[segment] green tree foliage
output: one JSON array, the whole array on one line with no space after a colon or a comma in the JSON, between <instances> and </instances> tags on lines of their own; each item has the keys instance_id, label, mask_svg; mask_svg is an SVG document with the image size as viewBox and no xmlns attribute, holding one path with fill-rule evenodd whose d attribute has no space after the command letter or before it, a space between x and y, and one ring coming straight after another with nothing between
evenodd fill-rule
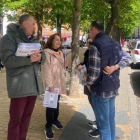
<instances>
[{"instance_id":1,"label":"green tree foliage","mask_svg":"<svg viewBox=\"0 0 140 140\"><path fill-rule=\"evenodd\" d=\"M3 29L2 31L3 25L3 18L8 10L10 9L6 7L8 6L6 5L10 5L11 2L18 1L16 0L0 0L0 34L3 34ZM12 13L10 17L11 17L11 21L15 20L15 18L13 18L13 14L15 13ZM8 16L9 16L9 15L8 14Z\"/></svg>"},{"instance_id":2,"label":"green tree foliage","mask_svg":"<svg viewBox=\"0 0 140 140\"><path fill-rule=\"evenodd\" d=\"M82 31L83 31L87 30L89 25L90 25L91 21L98 20L103 21L105 22L105 26L108 34L113 35L115 31L118 35L118 31L120 32L119 34L124 37L132 36L133 32L134 34L134 29L139 25L140 21L139 19L140 15L140 1L138 0L112 0L100 0L102 1L96 0L83 0L82 3L82 8L81 23L81 27ZM115 9L117 9L112 11L113 7ZM104 17L105 19L105 20L103 19ZM113 30L113 31L110 30L114 29Z\"/></svg>"},{"instance_id":3,"label":"green tree foliage","mask_svg":"<svg viewBox=\"0 0 140 140\"><path fill-rule=\"evenodd\" d=\"M12 3L7 3L7 8L11 10L15 10L17 11L17 15L14 17L17 17L24 13L26 13L32 15L36 19L38 27L38 37L42 38L41 37L43 24L47 24L53 27L56 26L56 19L58 19L58 23L61 30L61 25L64 24L69 23L69 26L72 18L72 4L71 0L54 0L56 1L50 0L17 0L19 1L10 2Z\"/></svg>"},{"instance_id":4,"label":"green tree foliage","mask_svg":"<svg viewBox=\"0 0 140 140\"><path fill-rule=\"evenodd\" d=\"M48 6L45 1L46 0L17 0L19 1L15 0L16 1L8 0L12 2L6 3L6 8L13 11L15 11L18 13L15 15L16 19L15 17L16 21L20 15L23 14L29 14L31 15L36 19L38 27L38 38L41 39L42 34L43 20L44 16L43 16L45 13L44 7ZM7 16L10 17L10 15Z\"/></svg>"},{"instance_id":5,"label":"green tree foliage","mask_svg":"<svg viewBox=\"0 0 140 140\"><path fill-rule=\"evenodd\" d=\"M62 27L65 28L70 28L72 24L72 20L73 16L72 14L74 9L73 6L73 2L70 0L54 0L56 1L51 0L47 0L47 2L49 6L50 7L46 7L46 14L44 15L45 17L45 23L46 23L52 27L56 26L56 22L57 20L57 25L58 31L61 35L61 26L67 24L67 26Z\"/></svg>"},{"instance_id":6,"label":"green tree foliage","mask_svg":"<svg viewBox=\"0 0 140 140\"><path fill-rule=\"evenodd\" d=\"M3 13L4 1L2 0L0 2L0 32L1 36L3 32L2 29L3 25L3 21L4 11Z\"/></svg>"},{"instance_id":7,"label":"green tree foliage","mask_svg":"<svg viewBox=\"0 0 140 140\"><path fill-rule=\"evenodd\" d=\"M135 28L137 28L140 23L140 1L138 0L124 0L123 2L119 2L119 7L118 5L119 13L119 17L116 23L116 27L117 25L120 29L122 36L127 37L131 37L134 32Z\"/></svg>"},{"instance_id":8,"label":"green tree foliage","mask_svg":"<svg viewBox=\"0 0 140 140\"><path fill-rule=\"evenodd\" d=\"M95 20L98 20L103 21L104 19L104 17L106 17L110 15L110 5L107 3L103 1L95 0L82 0L82 4L81 19L81 28L83 32L87 32L87 31L89 28L90 23Z\"/></svg>"},{"instance_id":9,"label":"green tree foliage","mask_svg":"<svg viewBox=\"0 0 140 140\"><path fill-rule=\"evenodd\" d=\"M85 33L86 33L88 29L91 22L92 21L96 20L100 20L105 22L105 26L108 34L111 33L112 35L115 30L111 31L113 27L121 32L120 35L126 36L124 37L131 36L133 33L135 28L139 25L140 5L140 1L138 0L107 0L82 0L81 19L81 24L80 29ZM17 15L15 15L17 21L17 16L21 14L22 13L28 13L34 16L37 22L39 29L38 35L41 36L42 31L41 31L44 24L44 23L50 25L53 29L56 25L56 18L59 31L57 31L61 33L61 26L68 24L65 27L69 28L72 27L72 18L74 9L72 0L54 0L56 1L50 0L17 0L11 1L13 0L7 0L6 4L8 8L9 9L18 11ZM112 11L113 7L117 9ZM13 21L14 17L12 14L12 19ZM22 11L21 11L17 9L22 9Z\"/></svg>"},{"instance_id":10,"label":"green tree foliage","mask_svg":"<svg viewBox=\"0 0 140 140\"><path fill-rule=\"evenodd\" d=\"M55 26L56 21L56 17L58 17L59 15L60 22L64 24L68 23L72 23L72 19L73 17L72 12L74 8L73 7L73 2L70 0L54 0L56 1L51 0L47 0L47 4L50 6L46 7L46 14L43 16L48 17L44 19L49 19L49 22L48 20L44 22L51 24L49 25Z\"/></svg>"}]
</instances>

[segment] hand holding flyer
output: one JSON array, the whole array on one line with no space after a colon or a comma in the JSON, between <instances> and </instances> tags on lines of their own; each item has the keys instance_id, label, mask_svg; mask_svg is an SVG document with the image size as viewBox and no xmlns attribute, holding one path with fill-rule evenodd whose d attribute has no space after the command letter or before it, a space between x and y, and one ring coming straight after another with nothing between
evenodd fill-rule
<instances>
[{"instance_id":1,"label":"hand holding flyer","mask_svg":"<svg viewBox=\"0 0 140 140\"><path fill-rule=\"evenodd\" d=\"M29 56L34 53L35 53L41 49L41 44L39 43L20 43L15 54L17 56L23 56L24 57Z\"/></svg>"},{"instance_id":2,"label":"hand holding flyer","mask_svg":"<svg viewBox=\"0 0 140 140\"><path fill-rule=\"evenodd\" d=\"M83 65L81 70L80 71L77 69L76 68L76 73L79 78L80 83L83 85L85 85L86 82L87 72L85 65Z\"/></svg>"},{"instance_id":3,"label":"hand holding flyer","mask_svg":"<svg viewBox=\"0 0 140 140\"><path fill-rule=\"evenodd\" d=\"M49 92L49 88L47 87L45 91L45 93L43 105L45 107L53 108L57 108L57 103L58 99L59 89L58 88L54 88L53 92Z\"/></svg>"}]
</instances>

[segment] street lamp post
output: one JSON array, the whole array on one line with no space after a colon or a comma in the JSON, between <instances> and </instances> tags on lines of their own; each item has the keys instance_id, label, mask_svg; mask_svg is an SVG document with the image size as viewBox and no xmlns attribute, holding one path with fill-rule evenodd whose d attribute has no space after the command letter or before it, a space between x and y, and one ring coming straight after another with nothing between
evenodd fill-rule
<instances>
[{"instance_id":1,"label":"street lamp post","mask_svg":"<svg viewBox=\"0 0 140 140\"><path fill-rule=\"evenodd\" d=\"M105 22L106 13L103 17L104 30L105 32L106 30L106 20Z\"/></svg>"},{"instance_id":2,"label":"street lamp post","mask_svg":"<svg viewBox=\"0 0 140 140\"><path fill-rule=\"evenodd\" d=\"M57 33L61 34L61 29L59 21L59 15L57 15L56 20L56 25Z\"/></svg>"},{"instance_id":3,"label":"street lamp post","mask_svg":"<svg viewBox=\"0 0 140 140\"><path fill-rule=\"evenodd\" d=\"M4 17L0 16L0 34L3 35L3 18Z\"/></svg>"}]
</instances>

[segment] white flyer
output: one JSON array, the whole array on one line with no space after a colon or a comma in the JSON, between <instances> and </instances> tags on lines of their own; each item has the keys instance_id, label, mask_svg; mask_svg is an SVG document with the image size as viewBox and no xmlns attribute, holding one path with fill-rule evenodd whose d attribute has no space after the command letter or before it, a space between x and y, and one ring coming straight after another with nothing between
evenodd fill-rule
<instances>
[{"instance_id":1,"label":"white flyer","mask_svg":"<svg viewBox=\"0 0 140 140\"><path fill-rule=\"evenodd\" d=\"M79 82L83 85L85 85L87 76L87 71L85 65L82 65L82 70L80 72L77 68L76 71L76 73L79 79Z\"/></svg>"},{"instance_id":2,"label":"white flyer","mask_svg":"<svg viewBox=\"0 0 140 140\"><path fill-rule=\"evenodd\" d=\"M24 57L29 56L34 53L41 49L41 44L39 43L20 43L15 54L17 56L23 56Z\"/></svg>"},{"instance_id":3,"label":"white flyer","mask_svg":"<svg viewBox=\"0 0 140 140\"><path fill-rule=\"evenodd\" d=\"M57 108L57 104L59 92L59 88L54 88L54 91L53 92L49 92L49 88L47 87L45 91L44 99L43 104L44 107L55 108Z\"/></svg>"}]
</instances>

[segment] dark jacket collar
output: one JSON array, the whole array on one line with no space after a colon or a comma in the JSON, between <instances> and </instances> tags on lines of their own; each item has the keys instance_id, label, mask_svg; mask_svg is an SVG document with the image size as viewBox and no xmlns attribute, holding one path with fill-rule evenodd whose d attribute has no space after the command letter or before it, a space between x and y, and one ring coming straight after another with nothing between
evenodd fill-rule
<instances>
[{"instance_id":1,"label":"dark jacket collar","mask_svg":"<svg viewBox=\"0 0 140 140\"><path fill-rule=\"evenodd\" d=\"M95 40L96 39L104 35L105 35L107 34L103 31L101 32L100 32L95 36Z\"/></svg>"},{"instance_id":2,"label":"dark jacket collar","mask_svg":"<svg viewBox=\"0 0 140 140\"><path fill-rule=\"evenodd\" d=\"M19 28L18 30L17 28L16 34L17 36L26 42L29 42L29 40L35 39L33 35L29 38L28 37L25 33L24 29L23 28Z\"/></svg>"}]
</instances>

